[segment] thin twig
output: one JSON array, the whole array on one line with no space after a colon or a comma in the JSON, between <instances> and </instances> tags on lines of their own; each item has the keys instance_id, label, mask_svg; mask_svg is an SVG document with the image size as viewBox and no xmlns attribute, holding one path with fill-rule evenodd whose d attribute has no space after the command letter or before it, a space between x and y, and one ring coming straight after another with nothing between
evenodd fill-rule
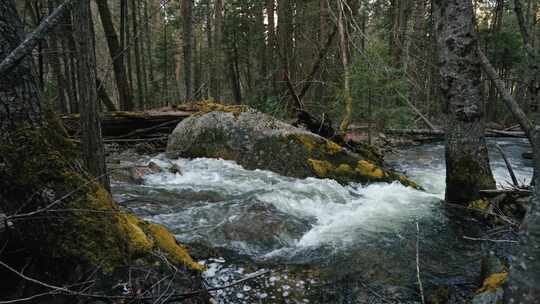
<instances>
[{"instance_id":1,"label":"thin twig","mask_svg":"<svg viewBox=\"0 0 540 304\"><path fill-rule=\"evenodd\" d=\"M511 164L506 156L503 149L502 148L499 144L495 144L496 149L497 148L501 155L504 161L511 178L514 186L519 188L519 184L517 179L512 168Z\"/></svg>"},{"instance_id":2,"label":"thin twig","mask_svg":"<svg viewBox=\"0 0 540 304\"><path fill-rule=\"evenodd\" d=\"M416 263L417 277L421 299L422 304L426 304L425 300L423 286L420 275L419 258L419 240L420 236L419 224L417 220L416 225L417 234L416 241Z\"/></svg>"},{"instance_id":3,"label":"thin twig","mask_svg":"<svg viewBox=\"0 0 540 304\"><path fill-rule=\"evenodd\" d=\"M498 239L479 238L478 238L466 236L463 236L463 239L477 241L486 241L498 243L505 243L503 242L512 243L519 243L519 242L514 240Z\"/></svg>"},{"instance_id":4,"label":"thin twig","mask_svg":"<svg viewBox=\"0 0 540 304\"><path fill-rule=\"evenodd\" d=\"M140 297L134 296L116 296L92 294L71 290L65 287L55 286L27 276L1 261L0 262L0 266L5 268L14 273L23 279L47 288L52 289L48 294L64 294L70 296L77 296L89 298L104 299L133 300L153 300L162 298L163 294L159 297L153 296ZM230 288L243 282L257 278L270 272L270 270L266 270L264 271L256 272L247 276L244 278L223 286L207 289L202 289L180 294L172 294L167 298L167 302L172 301L179 300L212 291L215 291ZM0 301L0 304L16 303L13 301L21 302L21 299L15 299L10 302ZM40 294L32 296L33 297L43 296L47 294Z\"/></svg>"}]
</instances>

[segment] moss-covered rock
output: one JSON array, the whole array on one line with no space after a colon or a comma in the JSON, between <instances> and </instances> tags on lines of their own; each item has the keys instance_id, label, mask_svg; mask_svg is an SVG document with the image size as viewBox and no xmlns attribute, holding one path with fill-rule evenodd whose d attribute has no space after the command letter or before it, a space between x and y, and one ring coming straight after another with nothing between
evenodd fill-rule
<instances>
[{"instance_id":1,"label":"moss-covered rock","mask_svg":"<svg viewBox=\"0 0 540 304\"><path fill-rule=\"evenodd\" d=\"M167 154L169 158L186 157L192 158L197 157L219 158L233 160L248 169L261 169L273 171L286 176L301 178L311 177L330 178L342 183L359 182L388 182L397 181L407 186L420 187L407 178L384 167L380 159L372 154L369 145L364 148L366 153L358 154L350 151L334 142L307 131L285 123L270 116L246 107L229 107L211 104L201 108L200 115L196 115L182 121L170 136L167 148Z\"/></svg>"}]
</instances>

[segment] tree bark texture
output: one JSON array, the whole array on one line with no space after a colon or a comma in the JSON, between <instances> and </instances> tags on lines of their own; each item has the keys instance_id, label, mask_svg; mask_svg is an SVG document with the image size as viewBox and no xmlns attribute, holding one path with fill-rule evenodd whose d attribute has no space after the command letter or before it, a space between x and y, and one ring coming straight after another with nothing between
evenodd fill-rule
<instances>
[{"instance_id":1,"label":"tree bark texture","mask_svg":"<svg viewBox=\"0 0 540 304\"><path fill-rule=\"evenodd\" d=\"M495 188L495 183L490 166L484 133L484 123L481 90L481 75L480 60L476 51L477 47L477 41L472 3L468 0L453 0L449 1L435 0L433 4L436 25L441 85L440 90L444 104L447 119L446 126L445 151L446 161L446 200L450 203L466 203L479 198L479 190Z\"/></svg>"},{"instance_id":2,"label":"tree bark texture","mask_svg":"<svg viewBox=\"0 0 540 304\"><path fill-rule=\"evenodd\" d=\"M76 7L76 25L75 30L77 42L78 75L80 98L81 124L82 133L81 140L82 151L85 167L106 189L110 190L110 184L105 165L105 157L101 131L101 127L98 110L96 83L96 74L95 57L93 41L93 26L90 5L90 1L80 1Z\"/></svg>"},{"instance_id":3,"label":"tree bark texture","mask_svg":"<svg viewBox=\"0 0 540 304\"><path fill-rule=\"evenodd\" d=\"M192 76L192 62L193 34L193 0L182 0L183 31L183 45L184 67L185 96L185 100L189 101L193 99Z\"/></svg>"}]
</instances>

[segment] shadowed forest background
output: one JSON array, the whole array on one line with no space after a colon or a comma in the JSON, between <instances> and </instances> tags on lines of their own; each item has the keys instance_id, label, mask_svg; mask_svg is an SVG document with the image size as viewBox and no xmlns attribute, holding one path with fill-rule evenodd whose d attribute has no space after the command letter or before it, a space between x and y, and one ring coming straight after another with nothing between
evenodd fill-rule
<instances>
[{"instance_id":1,"label":"shadowed forest background","mask_svg":"<svg viewBox=\"0 0 540 304\"><path fill-rule=\"evenodd\" d=\"M353 121L358 124L372 121L375 128L426 128L426 117L435 127L442 116L442 103L437 92L439 83L432 7L427 1L354 1L344 3L340 11L335 3L323 1L200 1L195 3L174 1L100 1L92 2L100 99L104 110L140 110L177 104L194 100L214 100L237 104L246 104L266 112L286 116L290 109L301 106L318 115L325 113L338 124L344 111L344 95L351 94L353 101ZM530 113L537 108L528 96L526 76L526 56L515 15L510 1L474 1L480 45L511 92ZM78 112L73 31L69 14L47 40L41 42L34 53L38 67L40 85L53 102L57 111L65 114ZM485 78L482 85L487 121L504 126L512 125L512 116L505 110L495 87ZM53 1L16 1L28 29L32 29L58 4ZM537 2L524 1L525 19L534 48L537 38ZM342 18L348 59L345 68L342 63L337 18ZM350 78L350 93L343 92L344 70ZM112 57L120 67L113 68Z\"/></svg>"},{"instance_id":2,"label":"shadowed forest background","mask_svg":"<svg viewBox=\"0 0 540 304\"><path fill-rule=\"evenodd\" d=\"M536 0L138 0L0 0L0 279L0 303L423 303L536 303L540 295L540 61L540 1Z\"/></svg>"}]
</instances>

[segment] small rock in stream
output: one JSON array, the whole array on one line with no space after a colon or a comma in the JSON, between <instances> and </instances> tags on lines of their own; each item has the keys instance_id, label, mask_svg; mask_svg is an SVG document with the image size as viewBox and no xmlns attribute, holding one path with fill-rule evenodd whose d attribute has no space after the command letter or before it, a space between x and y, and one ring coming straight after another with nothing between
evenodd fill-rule
<instances>
[{"instance_id":1,"label":"small rock in stream","mask_svg":"<svg viewBox=\"0 0 540 304\"><path fill-rule=\"evenodd\" d=\"M182 172L179 166L180 165L174 164L169 168L169 172L173 174L177 174L177 173L181 175L182 175Z\"/></svg>"}]
</instances>

